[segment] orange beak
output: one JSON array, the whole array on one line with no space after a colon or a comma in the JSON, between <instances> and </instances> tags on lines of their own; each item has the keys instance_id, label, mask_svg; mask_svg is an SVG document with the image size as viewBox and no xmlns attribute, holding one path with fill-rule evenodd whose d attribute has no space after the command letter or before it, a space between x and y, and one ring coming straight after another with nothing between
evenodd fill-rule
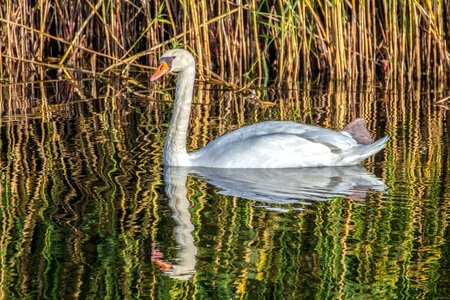
<instances>
[{"instance_id":1,"label":"orange beak","mask_svg":"<svg viewBox=\"0 0 450 300\"><path fill-rule=\"evenodd\" d=\"M152 76L150 80L153 81L154 81L159 78L165 74L170 71L170 68L168 64L164 61L158 66L158 67L156 71Z\"/></svg>"},{"instance_id":2,"label":"orange beak","mask_svg":"<svg viewBox=\"0 0 450 300\"><path fill-rule=\"evenodd\" d=\"M153 262L160 267L160 270L165 271L170 270L172 267L173 266L169 263L165 262L161 260L154 260Z\"/></svg>"}]
</instances>

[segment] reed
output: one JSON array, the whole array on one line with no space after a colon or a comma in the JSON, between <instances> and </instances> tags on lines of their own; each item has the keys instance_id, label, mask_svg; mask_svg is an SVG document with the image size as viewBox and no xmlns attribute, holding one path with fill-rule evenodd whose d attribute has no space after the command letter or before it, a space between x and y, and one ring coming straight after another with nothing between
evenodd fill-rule
<instances>
[{"instance_id":1,"label":"reed","mask_svg":"<svg viewBox=\"0 0 450 300\"><path fill-rule=\"evenodd\" d=\"M450 4L448 0L436 1L395 1L379 0L375 1L273 0L251 0L242 5L240 1L205 0L197 1L154 0L150 2L101 0L97 1L45 0L39 2L3 0L0 10L0 79L11 82L26 81L35 75L37 65L56 70L72 79L85 73L129 76L130 71L144 70L146 66L154 66L164 49L177 46L191 49L197 56L200 79L220 81L240 85L248 84L261 85L295 86L300 78L309 78L323 74L332 79L397 80L410 82L419 79L447 80L450 69ZM49 72L49 77L54 76L54 72Z\"/></svg>"}]
</instances>

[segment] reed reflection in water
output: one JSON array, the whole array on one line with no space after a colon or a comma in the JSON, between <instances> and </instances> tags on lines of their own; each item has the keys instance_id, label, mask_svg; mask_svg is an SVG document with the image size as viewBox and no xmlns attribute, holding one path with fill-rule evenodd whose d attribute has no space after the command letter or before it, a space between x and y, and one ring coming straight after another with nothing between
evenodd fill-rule
<instances>
[{"instance_id":1,"label":"reed reflection in water","mask_svg":"<svg viewBox=\"0 0 450 300\"><path fill-rule=\"evenodd\" d=\"M205 87L198 89L191 127L190 148L196 148L232 129L261 120L291 120L338 129L355 117L367 117L369 130L379 137L389 132L391 140L386 150L359 167L344 169L265 171L255 174L244 170L217 172L206 169L162 169L162 150L172 103L130 97L117 85L98 86L87 80L76 89L65 82L39 83L22 86L2 86L0 104L0 161L1 165L0 294L2 298L153 298L164 299L220 298L225 299L267 297L298 299L368 297L379 299L402 298L445 298L449 293L449 197L446 111L433 104L434 100L445 96L444 87L411 87L412 92L404 93L402 87L367 88L335 85L319 88L307 86L302 90L262 94L263 100L275 100L275 106L259 107L244 97L229 91L212 91ZM162 95L151 92L148 98L158 100L170 98L172 90Z\"/></svg>"}]
</instances>

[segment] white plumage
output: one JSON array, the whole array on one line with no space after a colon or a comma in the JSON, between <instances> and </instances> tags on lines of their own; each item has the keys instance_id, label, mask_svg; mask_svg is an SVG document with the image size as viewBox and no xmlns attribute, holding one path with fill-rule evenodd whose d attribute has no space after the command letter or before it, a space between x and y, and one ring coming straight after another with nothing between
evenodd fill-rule
<instances>
[{"instance_id":1,"label":"white plumage","mask_svg":"<svg viewBox=\"0 0 450 300\"><path fill-rule=\"evenodd\" d=\"M186 152L186 137L189 121L195 75L195 59L188 51L181 49L172 49L163 54L157 71L152 77L152 81L169 72L178 72L174 109L164 149L164 163L168 166L196 166L216 168L286 168L355 165L384 148L388 139L387 136L377 141L372 144L362 119L358 119L349 124L344 131L335 131L314 126L292 122L278 121L263 122L244 127L228 133L209 143L205 147L190 153Z\"/></svg>"}]
</instances>

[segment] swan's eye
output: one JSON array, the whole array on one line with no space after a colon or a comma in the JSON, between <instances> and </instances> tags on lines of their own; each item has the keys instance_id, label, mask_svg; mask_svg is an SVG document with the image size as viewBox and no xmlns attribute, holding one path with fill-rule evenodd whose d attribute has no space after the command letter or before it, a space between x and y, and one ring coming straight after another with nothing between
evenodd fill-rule
<instances>
[{"instance_id":1,"label":"swan's eye","mask_svg":"<svg viewBox=\"0 0 450 300\"><path fill-rule=\"evenodd\" d=\"M162 64L160 63L165 62L171 69L172 67L172 63L175 58L175 56L167 56L169 57L165 57L161 58L159 63Z\"/></svg>"}]
</instances>

